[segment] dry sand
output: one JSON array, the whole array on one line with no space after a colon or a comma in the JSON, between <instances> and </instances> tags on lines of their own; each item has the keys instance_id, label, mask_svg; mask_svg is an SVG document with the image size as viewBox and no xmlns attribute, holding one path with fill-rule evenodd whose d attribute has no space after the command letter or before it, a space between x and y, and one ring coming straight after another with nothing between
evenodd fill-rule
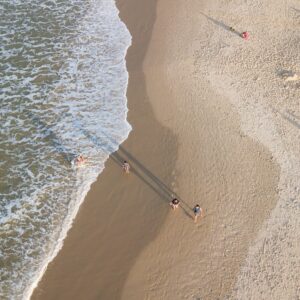
<instances>
[{"instance_id":1,"label":"dry sand","mask_svg":"<svg viewBox=\"0 0 300 300\"><path fill-rule=\"evenodd\" d=\"M133 46L128 50L127 61L129 73L128 99L129 103L129 121L134 128L129 138L109 160L104 171L92 188L78 215L61 251L48 268L32 299L247 299L298 299L300 278L299 167L300 140L299 82L294 74L299 74L299 2L291 0L283 1L229 1L161 0L157 1L118 0L120 15L133 35ZM192 220L191 207L197 203L204 207L207 215L195 225ZM125 156L133 165L134 172L126 177L120 170L119 162ZM176 211L169 210L168 201L176 192L180 197L182 206ZM251 40L245 41L227 29L232 26L238 31L249 30Z\"/></svg>"}]
</instances>

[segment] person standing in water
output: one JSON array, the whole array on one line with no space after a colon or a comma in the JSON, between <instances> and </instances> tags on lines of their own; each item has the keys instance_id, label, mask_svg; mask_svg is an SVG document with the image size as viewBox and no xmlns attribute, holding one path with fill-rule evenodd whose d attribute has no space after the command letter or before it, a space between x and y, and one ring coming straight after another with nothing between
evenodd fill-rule
<instances>
[{"instance_id":1,"label":"person standing in water","mask_svg":"<svg viewBox=\"0 0 300 300\"><path fill-rule=\"evenodd\" d=\"M199 216L202 217L203 217L203 210L197 203L193 209L194 215L194 222L196 223Z\"/></svg>"},{"instance_id":2,"label":"person standing in water","mask_svg":"<svg viewBox=\"0 0 300 300\"><path fill-rule=\"evenodd\" d=\"M124 172L128 174L130 169L130 166L128 162L126 161L124 161L122 165L122 167L124 171Z\"/></svg>"},{"instance_id":3,"label":"person standing in water","mask_svg":"<svg viewBox=\"0 0 300 300\"><path fill-rule=\"evenodd\" d=\"M80 155L76 157L74 161L77 166L83 165L86 161L87 160L81 153Z\"/></svg>"}]
</instances>

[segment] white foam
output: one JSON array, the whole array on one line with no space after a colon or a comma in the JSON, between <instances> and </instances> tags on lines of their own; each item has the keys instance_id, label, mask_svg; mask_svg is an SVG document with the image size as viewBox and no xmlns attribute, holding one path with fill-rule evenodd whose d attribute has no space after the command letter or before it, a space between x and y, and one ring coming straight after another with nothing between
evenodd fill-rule
<instances>
[{"instance_id":1,"label":"white foam","mask_svg":"<svg viewBox=\"0 0 300 300\"><path fill-rule=\"evenodd\" d=\"M89 10L80 14L81 18L77 27L65 27L66 33L60 41L42 41L36 45L36 64L32 53L24 51L24 58L34 63L19 70L12 65L8 67L10 75L5 78L10 85L5 88L5 99L13 99L1 108L0 113L6 115L6 126L0 130L0 135L6 137L5 144L1 144L1 148L5 149L5 158L11 161L11 165L5 177L14 184L14 189L2 194L7 200L1 208L0 229L16 246L11 254L25 258L13 264L8 278L0 284L0 298L28 299L44 273L48 264L57 254L61 247L74 218L90 187L104 167L105 162L111 152L117 150L119 144L126 139L131 129L127 122L126 91L128 80L124 57L131 42L131 38L125 26L119 19L117 9L113 0L92 0L89 4ZM67 160L81 152L90 159L87 168L73 170ZM39 80L47 80L47 76L59 78L54 87L45 85L42 90ZM42 60L42 49L49 42L54 43L44 50L49 54L49 62ZM66 8L60 7L53 1L58 14L62 13L62 18L67 18ZM12 94L20 87L26 88L28 92L24 95ZM15 1L15 5L19 5L21 10L26 10L29 4ZM80 0L71 2L80 10L85 4ZM19 71L19 78L16 86L11 89L16 79L14 73ZM25 23L24 36L30 29L30 24ZM5 58L11 55L18 51L5 51ZM23 236L30 231L34 232L30 239ZM58 64L58 73L53 68L53 63ZM19 96L28 99L20 104ZM13 290L15 295L6 294ZM55 44L55 52L50 49ZM11 230L12 238L7 228ZM45 235L46 227L49 232Z\"/></svg>"}]
</instances>

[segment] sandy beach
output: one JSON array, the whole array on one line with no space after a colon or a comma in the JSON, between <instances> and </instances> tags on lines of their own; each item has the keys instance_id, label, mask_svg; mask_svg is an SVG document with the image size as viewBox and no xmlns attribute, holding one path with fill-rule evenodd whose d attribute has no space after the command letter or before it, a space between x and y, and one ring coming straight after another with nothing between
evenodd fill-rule
<instances>
[{"instance_id":1,"label":"sandy beach","mask_svg":"<svg viewBox=\"0 0 300 300\"><path fill-rule=\"evenodd\" d=\"M60 252L49 266L31 299L125 299L298 299L300 295L300 207L299 202L300 180L300 104L299 2L295 0L265 2L258 0L248 3L236 0L225 1L117 0L120 16L132 35L132 44L126 57L129 80L127 93L129 110L128 119L133 129L128 138L106 163L105 169L91 189L78 214ZM198 203L205 209L205 216L196 225L193 221L192 207ZM131 163L131 174L125 175L119 166L124 158ZM172 212L168 203L173 197L181 199L180 208ZM246 42L238 34L246 29L251 37Z\"/></svg>"}]
</instances>

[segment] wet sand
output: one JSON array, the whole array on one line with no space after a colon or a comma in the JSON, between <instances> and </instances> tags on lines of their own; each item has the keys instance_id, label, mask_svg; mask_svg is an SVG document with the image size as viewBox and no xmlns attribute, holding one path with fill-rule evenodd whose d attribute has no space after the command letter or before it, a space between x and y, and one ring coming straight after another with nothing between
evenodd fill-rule
<instances>
[{"instance_id":1,"label":"wet sand","mask_svg":"<svg viewBox=\"0 0 300 300\"><path fill-rule=\"evenodd\" d=\"M279 200L278 186L281 169L268 148L268 144L241 128L245 118L234 101L244 98L231 91L232 85L226 83L230 73L215 72L213 57L226 57L228 51L241 51L237 55L243 55L243 40L226 31L225 24L210 17L218 12L216 3L162 0L154 1L118 0L120 15L133 36L133 43L126 57L129 74L128 99L129 112L128 119L134 129L128 139L109 160L104 171L92 188L82 206L59 254L49 266L32 299L235 299L240 290L239 282L242 268L249 257L250 250ZM205 210L205 217L194 225L192 218L192 208L198 202ZM128 175L123 174L119 164L124 158L132 164L132 173ZM174 195L181 199L181 207L172 212L168 203ZM236 48L224 50L218 41L225 36ZM216 25L218 29L211 33L211 27ZM248 291L248 299L255 297ZM243 74L253 75L244 72L240 77L243 84ZM243 299L243 294L238 294L239 299Z\"/></svg>"}]
</instances>

